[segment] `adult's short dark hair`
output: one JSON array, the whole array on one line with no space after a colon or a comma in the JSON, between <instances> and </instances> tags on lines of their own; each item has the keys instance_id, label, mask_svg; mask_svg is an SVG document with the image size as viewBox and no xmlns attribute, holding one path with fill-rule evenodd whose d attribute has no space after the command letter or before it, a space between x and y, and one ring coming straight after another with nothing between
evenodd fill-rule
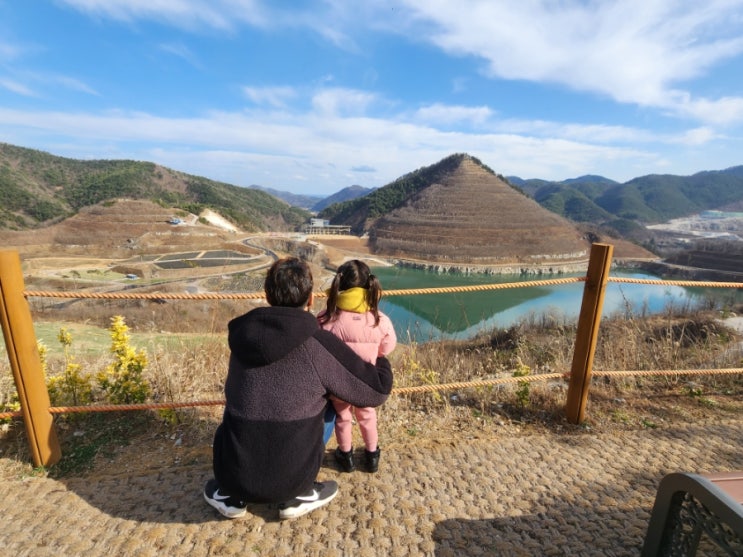
<instances>
[{"instance_id":1,"label":"adult's short dark hair","mask_svg":"<svg viewBox=\"0 0 743 557\"><path fill-rule=\"evenodd\" d=\"M304 306L308 301L313 288L313 279L311 271L307 263L297 257L287 257L274 262L268 270L264 284L264 289L268 303L273 306L298 307Z\"/></svg>"}]
</instances>

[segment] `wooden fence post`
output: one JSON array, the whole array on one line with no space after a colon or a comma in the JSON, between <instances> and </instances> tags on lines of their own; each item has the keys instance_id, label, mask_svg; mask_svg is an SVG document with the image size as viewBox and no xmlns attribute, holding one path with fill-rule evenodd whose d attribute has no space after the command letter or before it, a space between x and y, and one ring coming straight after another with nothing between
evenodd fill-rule
<instances>
[{"instance_id":1,"label":"wooden fence post","mask_svg":"<svg viewBox=\"0 0 743 557\"><path fill-rule=\"evenodd\" d=\"M592 244L590 257L576 335L575 345L567 396L566 411L567 418L571 423L578 424L584 420L585 411L591 378L593 361L599 329L606 285L608 280L614 246L606 244Z\"/></svg>"},{"instance_id":2,"label":"wooden fence post","mask_svg":"<svg viewBox=\"0 0 743 557\"><path fill-rule=\"evenodd\" d=\"M9 250L0 250L0 318L7 351L19 399L33 461L36 466L49 466L58 462L61 457L61 451L50 411L50 401L39 353L29 305L23 294L24 286L20 257L17 251Z\"/></svg>"}]
</instances>

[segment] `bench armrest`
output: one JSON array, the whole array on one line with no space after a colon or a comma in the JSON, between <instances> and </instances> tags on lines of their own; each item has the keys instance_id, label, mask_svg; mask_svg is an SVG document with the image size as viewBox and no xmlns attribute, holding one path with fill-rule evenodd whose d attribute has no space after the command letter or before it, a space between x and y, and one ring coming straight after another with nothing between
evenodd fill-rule
<instances>
[{"instance_id":1,"label":"bench armrest","mask_svg":"<svg viewBox=\"0 0 743 557\"><path fill-rule=\"evenodd\" d=\"M687 473L672 473L665 476L660 483L653 508L642 552L642 557L654 557L664 555L675 555L694 556L701 538L705 535L705 543L712 543L730 556L743 555L743 505L730 493L738 493L743 481L743 477L740 473L705 476Z\"/></svg>"}]
</instances>

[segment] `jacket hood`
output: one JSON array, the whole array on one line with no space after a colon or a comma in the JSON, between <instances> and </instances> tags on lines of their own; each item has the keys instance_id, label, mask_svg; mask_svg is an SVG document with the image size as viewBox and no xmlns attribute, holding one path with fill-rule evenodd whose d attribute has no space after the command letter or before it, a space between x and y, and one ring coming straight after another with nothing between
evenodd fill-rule
<instances>
[{"instance_id":1,"label":"jacket hood","mask_svg":"<svg viewBox=\"0 0 743 557\"><path fill-rule=\"evenodd\" d=\"M228 325L228 343L233 356L243 364L250 367L260 367L280 360L303 343L319 330L319 326L314 315L302 308L280 307L272 306L257 308L230 321Z\"/></svg>"}]
</instances>

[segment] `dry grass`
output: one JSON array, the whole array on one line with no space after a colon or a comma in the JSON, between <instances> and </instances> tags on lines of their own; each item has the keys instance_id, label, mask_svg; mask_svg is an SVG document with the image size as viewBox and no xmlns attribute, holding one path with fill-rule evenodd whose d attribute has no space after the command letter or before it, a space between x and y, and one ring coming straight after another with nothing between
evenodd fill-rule
<instances>
[{"instance_id":1,"label":"dry grass","mask_svg":"<svg viewBox=\"0 0 743 557\"><path fill-rule=\"evenodd\" d=\"M739 376L701 376L695 377L671 376L610 380L598 377L593 381L586 422L578 426L566 423L564 409L567 382L560 380L531 382L527 389L517 383L410 395L393 395L380 410L380 435L386 447L402 446L423 440L491 435L498 431L527 432L542 429L579 432L590 430L612 431L658 427L680 421L692 421L714 415L743 417L743 378ZM470 340L400 345L392 355L396 387L470 381L511 376L518 369L534 374L570 371L575 329L546 319L521 324ZM743 359L739 336L702 312L692 316L668 315L658 317L604 320L593 367L598 370L719 368L739 367ZM86 466L103 466L112 459L110 447L131 442L141 445L143 454L160 450L163 437L183 439L189 450L201 455L208 447L222 411L221 406L161 412L113 415L69 415L56 418L66 455L77 454L68 447L81 447L80 430L103 445ZM224 333L176 335L137 331L133 328L134 345L147 351L149 363L146 374L156 401L199 401L221 399L228 357ZM6 422L0 443L2 457L15 463L11 468L23 469L28 457L21 421ZM77 359L91 373L105 366L107 355L83 350ZM0 393L6 401L14 388L4 353L0 361ZM50 352L50 374L63 368L62 354ZM66 473L81 471L74 467L59 469Z\"/></svg>"}]
</instances>

